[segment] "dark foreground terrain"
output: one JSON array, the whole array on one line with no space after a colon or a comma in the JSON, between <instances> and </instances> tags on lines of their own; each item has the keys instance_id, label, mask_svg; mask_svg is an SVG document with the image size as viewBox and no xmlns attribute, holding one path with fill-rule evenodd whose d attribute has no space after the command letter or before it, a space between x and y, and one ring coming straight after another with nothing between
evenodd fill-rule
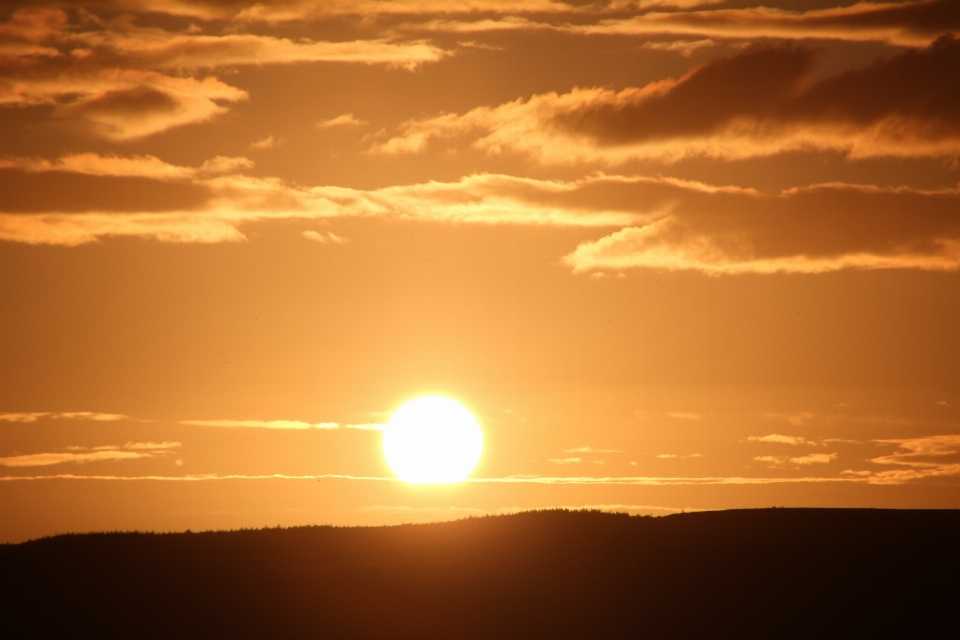
<instances>
[{"instance_id":1,"label":"dark foreground terrain","mask_svg":"<svg viewBox=\"0 0 960 640\"><path fill-rule=\"evenodd\" d=\"M586 512L547 511L435 524L372 528L315 527L180 534L115 533L60 536L0 547L0 633L6 638L384 638L389 640L479 638L946 638L960 635L960 511L772 509L681 514L656 518Z\"/></svg>"}]
</instances>

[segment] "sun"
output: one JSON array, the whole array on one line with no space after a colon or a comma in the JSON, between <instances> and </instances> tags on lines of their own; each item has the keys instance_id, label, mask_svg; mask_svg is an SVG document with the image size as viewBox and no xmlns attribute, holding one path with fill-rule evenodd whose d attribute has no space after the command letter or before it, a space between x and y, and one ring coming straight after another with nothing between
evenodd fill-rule
<instances>
[{"instance_id":1,"label":"sun","mask_svg":"<svg viewBox=\"0 0 960 640\"><path fill-rule=\"evenodd\" d=\"M384 453L388 464L400 479L413 484L458 482L464 480L476 466L482 453L483 439L479 424L470 412L460 404L448 398L437 396L426 396L409 401L396 411L384 429L383 444Z\"/></svg>"}]
</instances>

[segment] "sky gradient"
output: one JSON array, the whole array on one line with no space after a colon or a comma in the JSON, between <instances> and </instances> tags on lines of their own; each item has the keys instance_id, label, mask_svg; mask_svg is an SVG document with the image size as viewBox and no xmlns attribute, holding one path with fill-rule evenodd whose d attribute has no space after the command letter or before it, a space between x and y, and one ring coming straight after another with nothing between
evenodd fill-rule
<instances>
[{"instance_id":1,"label":"sky gradient","mask_svg":"<svg viewBox=\"0 0 960 640\"><path fill-rule=\"evenodd\" d=\"M306 524L389 524L557 506L663 514L681 510L777 506L960 507L960 2L943 0L834 5L843 0L718 1L382 0L287 1L96 0L61 3L12 0L0 13L0 538L15 541L59 532L119 529L180 530ZM405 400L443 394L469 407L484 429L485 453L468 483L411 487L394 478L381 451L382 426Z\"/></svg>"}]
</instances>

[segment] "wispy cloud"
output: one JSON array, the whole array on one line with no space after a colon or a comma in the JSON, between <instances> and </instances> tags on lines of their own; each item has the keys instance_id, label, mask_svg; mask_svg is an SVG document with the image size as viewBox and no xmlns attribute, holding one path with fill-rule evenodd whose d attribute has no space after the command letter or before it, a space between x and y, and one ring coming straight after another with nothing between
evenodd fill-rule
<instances>
[{"instance_id":1,"label":"wispy cloud","mask_svg":"<svg viewBox=\"0 0 960 640\"><path fill-rule=\"evenodd\" d=\"M316 127L320 129L326 129L342 127L350 127L363 126L368 124L367 122L356 118L351 112L346 114L342 114L333 118L316 123Z\"/></svg>"},{"instance_id":2,"label":"wispy cloud","mask_svg":"<svg viewBox=\"0 0 960 640\"><path fill-rule=\"evenodd\" d=\"M960 190L952 188L933 191L829 183L768 194L731 186L715 186L673 179L596 174L574 181L552 181L491 174L472 175L450 183L433 182L365 190L328 186L302 187L274 179L232 174L190 178L183 183L206 194L194 210L144 211L105 211L91 200L89 213L38 212L0 214L0 239L36 244L77 245L112 236L138 236L173 242L219 242L243 240L242 225L273 220L318 221L341 217L379 217L458 224L518 224L543 226L626 227L599 239L584 242L561 260L576 272L645 268L701 271L712 274L771 273L820 273L844 269L907 268L951 271L960 268L960 221L954 213L960 205ZM52 166L79 167L81 172L116 170L120 174L157 170L168 181L172 168L149 157L122 163L116 157L99 164L87 156L83 162L53 162ZM189 171L202 173L245 164L239 159L219 158ZM667 417L695 420L700 414L668 411ZM91 185L90 194L106 193Z\"/></svg>"},{"instance_id":3,"label":"wispy cloud","mask_svg":"<svg viewBox=\"0 0 960 640\"><path fill-rule=\"evenodd\" d=\"M102 155L95 153L79 153L62 156L54 160L25 157L0 158L0 169L18 169L28 173L72 173L90 176L130 178L137 177L160 181L187 181L229 173L235 173L253 167L254 162L244 157L231 157L217 156L207 160L197 167L173 165L151 155L120 156L116 155Z\"/></svg>"},{"instance_id":4,"label":"wispy cloud","mask_svg":"<svg viewBox=\"0 0 960 640\"><path fill-rule=\"evenodd\" d=\"M865 67L815 80L816 60L813 50L795 44L755 45L731 57L719 57L695 68L678 79L669 78L617 91L604 88L577 88L566 94L545 93L491 107L478 107L463 114L446 114L408 121L397 135L372 147L372 152L386 154L420 153L436 142L454 146L463 141L486 153L516 152L547 164L598 163L613 165L645 157L671 161L700 156L738 159L805 150L833 150L854 158L883 157L952 157L960 152L960 116L952 83L943 79L960 75L960 40L945 35L925 49L908 51Z\"/></svg>"},{"instance_id":5,"label":"wispy cloud","mask_svg":"<svg viewBox=\"0 0 960 640\"><path fill-rule=\"evenodd\" d=\"M270 135L249 145L251 150L262 150L274 148L282 144L282 140L278 139L274 135Z\"/></svg>"},{"instance_id":6,"label":"wispy cloud","mask_svg":"<svg viewBox=\"0 0 960 640\"><path fill-rule=\"evenodd\" d=\"M358 476L343 474L295 475L283 474L264 474L256 475L234 474L201 474L174 476L151 475L139 476L95 475L58 474L56 475L26 476L0 476L0 481L28 481L61 480L114 481L124 482L147 481L174 482L194 482L248 480L302 480L313 481L326 479L357 481L393 482L402 482L396 478L368 476Z\"/></svg>"},{"instance_id":7,"label":"wispy cloud","mask_svg":"<svg viewBox=\"0 0 960 640\"><path fill-rule=\"evenodd\" d=\"M113 236L137 236L171 242L222 242L243 240L241 225L274 220L322 220L343 217L383 217L457 224L614 227L637 222L643 217L629 211L582 202L583 193L597 178L568 182L539 180L487 174L472 175L450 183L432 182L365 190L329 186L305 187L287 184L275 178L257 178L239 174L194 178L184 182L184 189L201 189L204 196L193 209L160 211L106 211L93 200L88 211L67 214L62 211L0 214L0 239L24 243L74 246ZM172 173L168 167L157 167L166 176ZM100 185L92 185L90 193L97 195ZM64 210L76 204L64 202ZM141 169L150 163L139 163Z\"/></svg>"},{"instance_id":8,"label":"wispy cloud","mask_svg":"<svg viewBox=\"0 0 960 640\"><path fill-rule=\"evenodd\" d=\"M92 19L92 14L81 14L85 19L71 24L69 14L58 9L19 8L6 23L0 24L0 40L4 40L4 81L0 86L0 105L52 105L54 119L75 122L95 134L115 140L128 140L156 134L174 127L205 121L228 110L225 105L247 99L248 93L205 73L224 66L325 62L379 64L410 69L441 59L446 52L425 42L396 42L384 40L341 42L294 41L269 36L240 33L209 35L170 32L157 28L138 28L129 20L108 22Z\"/></svg>"},{"instance_id":9,"label":"wispy cloud","mask_svg":"<svg viewBox=\"0 0 960 640\"><path fill-rule=\"evenodd\" d=\"M167 441L163 442L127 442L124 446L124 448L132 450L155 451L164 451L181 447L181 442Z\"/></svg>"},{"instance_id":10,"label":"wispy cloud","mask_svg":"<svg viewBox=\"0 0 960 640\"><path fill-rule=\"evenodd\" d=\"M755 461L768 463L774 466L780 466L788 464L795 465L826 464L838 457L836 453L828 454L812 454L804 456L792 457L781 455L769 456L756 456L752 459Z\"/></svg>"},{"instance_id":11,"label":"wispy cloud","mask_svg":"<svg viewBox=\"0 0 960 640\"><path fill-rule=\"evenodd\" d=\"M118 414L91 412L21 412L19 413L4 413L0 414L0 421L31 423L44 419L87 420L101 422L109 422L125 420L132 420L134 419L126 415Z\"/></svg>"},{"instance_id":12,"label":"wispy cloud","mask_svg":"<svg viewBox=\"0 0 960 640\"><path fill-rule=\"evenodd\" d=\"M564 453L623 453L619 450L609 449L596 448L588 446L584 446L565 450L564 449Z\"/></svg>"},{"instance_id":13,"label":"wispy cloud","mask_svg":"<svg viewBox=\"0 0 960 640\"><path fill-rule=\"evenodd\" d=\"M319 2L312 0L282 0L266 3L255 0L239 0L228 2L213 0L78 0L70 6L89 8L111 9L117 12L133 10L199 19L204 21L225 20L239 24L252 23L281 23L293 21L316 20L339 16L356 16L368 21L395 15L416 19L455 15L471 16L476 14L509 15L529 14L556 15L562 19L595 15L602 16L619 12L644 10L652 8L689 8L717 3L720 0L609 0L599 3L563 2L555 0L459 0L455 4L445 0L326 0Z\"/></svg>"},{"instance_id":14,"label":"wispy cloud","mask_svg":"<svg viewBox=\"0 0 960 640\"><path fill-rule=\"evenodd\" d=\"M837 453L821 454L810 454L805 456L789 458L791 463L800 465L819 464L829 463L837 457Z\"/></svg>"},{"instance_id":15,"label":"wispy cloud","mask_svg":"<svg viewBox=\"0 0 960 640\"><path fill-rule=\"evenodd\" d=\"M577 464L583 462L583 459L579 457L569 457L567 458L557 458L549 459L548 462L555 464Z\"/></svg>"},{"instance_id":16,"label":"wispy cloud","mask_svg":"<svg viewBox=\"0 0 960 640\"><path fill-rule=\"evenodd\" d=\"M685 57L689 57L698 49L715 46L715 41L708 39L701 39L699 40L683 40L661 41L652 41L641 44L642 48L650 50L665 51L676 52Z\"/></svg>"},{"instance_id":17,"label":"wispy cloud","mask_svg":"<svg viewBox=\"0 0 960 640\"><path fill-rule=\"evenodd\" d=\"M696 11L652 12L625 19L610 19L595 24L570 26L565 29L590 34L651 35L673 34L708 36L714 38L740 38L835 39L853 41L878 41L907 46L925 46L943 34L960 31L960 18L953 0L920 0L901 2L858 2L850 6L804 11L791 11L777 8L757 7L738 9L719 8Z\"/></svg>"},{"instance_id":18,"label":"wispy cloud","mask_svg":"<svg viewBox=\"0 0 960 640\"><path fill-rule=\"evenodd\" d=\"M881 445L898 445L898 451L871 459L872 463L886 465L898 465L906 468L874 473L870 477L873 482L882 483L897 483L931 477L960 476L960 434L951 434L902 439L887 439L874 441Z\"/></svg>"},{"instance_id":19,"label":"wispy cloud","mask_svg":"<svg viewBox=\"0 0 960 640\"><path fill-rule=\"evenodd\" d=\"M312 230L302 231L302 236L307 239L324 244L328 243L341 244L345 243L346 239L339 236L331 232L324 233Z\"/></svg>"},{"instance_id":20,"label":"wispy cloud","mask_svg":"<svg viewBox=\"0 0 960 640\"><path fill-rule=\"evenodd\" d=\"M67 447L68 451L62 452L47 452L4 457L0 457L0 466L13 467L32 467L47 466L66 463L82 463L150 458L168 453L172 450L181 446L180 442L144 443L129 442L122 447L116 446L86 447Z\"/></svg>"},{"instance_id":21,"label":"wispy cloud","mask_svg":"<svg viewBox=\"0 0 960 640\"><path fill-rule=\"evenodd\" d=\"M321 430L344 429L373 430L382 430L385 425L373 423L343 424L335 422L327 422L315 423L293 420L273 420L269 421L249 420L184 420L179 423L184 425L225 428L250 428L284 430Z\"/></svg>"},{"instance_id":22,"label":"wispy cloud","mask_svg":"<svg viewBox=\"0 0 960 640\"><path fill-rule=\"evenodd\" d=\"M697 421L701 421L701 414L694 412L665 412L664 415L671 418L684 420Z\"/></svg>"},{"instance_id":23,"label":"wispy cloud","mask_svg":"<svg viewBox=\"0 0 960 640\"><path fill-rule=\"evenodd\" d=\"M798 445L803 444L816 446L816 442L808 440L802 437L796 436L788 436L776 434L772 434L761 437L750 436L746 439L753 442L774 443L793 445Z\"/></svg>"}]
</instances>

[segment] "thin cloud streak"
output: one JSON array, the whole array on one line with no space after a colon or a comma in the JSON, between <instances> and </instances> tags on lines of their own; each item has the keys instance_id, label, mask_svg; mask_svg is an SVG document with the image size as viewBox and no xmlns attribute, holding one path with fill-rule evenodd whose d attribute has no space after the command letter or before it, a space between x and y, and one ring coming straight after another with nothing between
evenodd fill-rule
<instances>
[{"instance_id":1,"label":"thin cloud streak","mask_svg":"<svg viewBox=\"0 0 960 640\"><path fill-rule=\"evenodd\" d=\"M834 39L858 42L877 41L904 46L926 46L942 34L960 32L960 11L953 0L921 0L904 2L859 2L851 6L812 10L800 12L764 7L737 9L718 8L692 12L650 13L626 19L605 20L598 24L567 27L572 31L596 35L635 35L669 34L739 39L766 38L809 39Z\"/></svg>"},{"instance_id":2,"label":"thin cloud streak","mask_svg":"<svg viewBox=\"0 0 960 640\"><path fill-rule=\"evenodd\" d=\"M4 457L0 457L0 465L13 468L47 466L66 463L83 463L151 458L162 456L181 446L180 442L144 443L128 442L122 449L118 446L84 447L67 447L68 452L47 452Z\"/></svg>"},{"instance_id":3,"label":"thin cloud streak","mask_svg":"<svg viewBox=\"0 0 960 640\"><path fill-rule=\"evenodd\" d=\"M911 47L926 46L943 34L960 32L960 14L953 0L920 0L903 2L859 2L851 6L797 11L761 6L746 8L705 8L695 11L683 11L722 2L664 2L659 6L681 9L669 12L646 11L638 15L606 18L599 12L595 22L562 23L544 16L531 19L519 15L475 20L460 18L431 20L424 23L411 22L404 26L410 31L430 31L452 33L474 33L516 31L548 31L589 36L649 37L665 35L708 38L721 40L784 39L839 40L853 42L881 42L893 45ZM652 1L637 8L659 8Z\"/></svg>"},{"instance_id":4,"label":"thin cloud streak","mask_svg":"<svg viewBox=\"0 0 960 640\"><path fill-rule=\"evenodd\" d=\"M332 422L311 423L302 421L287 420L258 421L254 420L184 420L179 423L185 425L225 428L253 428L283 430L324 430L345 429L368 430L383 430L384 425L375 423L343 424Z\"/></svg>"},{"instance_id":5,"label":"thin cloud streak","mask_svg":"<svg viewBox=\"0 0 960 640\"><path fill-rule=\"evenodd\" d=\"M0 414L0 421L28 423L33 423L43 419L55 419L87 420L101 422L111 422L125 420L135 420L129 416L117 414L90 412L23 412L19 413L4 413Z\"/></svg>"},{"instance_id":6,"label":"thin cloud streak","mask_svg":"<svg viewBox=\"0 0 960 640\"><path fill-rule=\"evenodd\" d=\"M58 474L56 475L28 476L6 476L0 477L0 481L14 481L69 480L133 481L194 482L234 480L268 480L272 479L289 480L312 480L331 479L365 481L392 482L402 482L397 478L391 478L367 476L356 476L341 474L299 475L277 474L252 475L236 474L205 474L178 476L162 476L158 475L136 476L92 475Z\"/></svg>"},{"instance_id":7,"label":"thin cloud streak","mask_svg":"<svg viewBox=\"0 0 960 640\"><path fill-rule=\"evenodd\" d=\"M746 439L752 442L773 443L793 445L798 445L803 444L816 446L816 442L808 440L802 437L794 436L788 436L776 434L771 434L769 435L760 437L754 436L750 436Z\"/></svg>"},{"instance_id":8,"label":"thin cloud streak","mask_svg":"<svg viewBox=\"0 0 960 640\"><path fill-rule=\"evenodd\" d=\"M459 0L454 4L446 0L323 0L278 0L266 3L255 0L241 0L230 2L222 2L215 0L82 0L66 3L54 1L48 4L75 8L100 9L117 12L138 11L193 18L206 21L227 20L240 24L249 23L280 23L293 21L314 20L342 16L356 16L369 19L392 16L427 16L484 13L501 15L533 13L564 16L603 15L626 11L635 11L651 8L689 8L717 3L720 0L612 0L601 3L562 2L555 0Z\"/></svg>"},{"instance_id":9,"label":"thin cloud streak","mask_svg":"<svg viewBox=\"0 0 960 640\"><path fill-rule=\"evenodd\" d=\"M474 484L520 484L606 486L658 486L801 484L856 483L883 484L900 484L931 477L953 476L960 475L960 464L950 464L933 469L893 471L880 473L845 471L839 476L825 477L744 477L740 476L724 477L614 477L517 475L495 478L468 478L462 482ZM208 474L177 476L124 476L59 474L39 476L0 476L0 481L33 481L58 479L75 480L194 482L232 480L318 480L327 479L382 482L403 482L397 478L336 474L298 475L276 474L251 475L237 474Z\"/></svg>"}]
</instances>

